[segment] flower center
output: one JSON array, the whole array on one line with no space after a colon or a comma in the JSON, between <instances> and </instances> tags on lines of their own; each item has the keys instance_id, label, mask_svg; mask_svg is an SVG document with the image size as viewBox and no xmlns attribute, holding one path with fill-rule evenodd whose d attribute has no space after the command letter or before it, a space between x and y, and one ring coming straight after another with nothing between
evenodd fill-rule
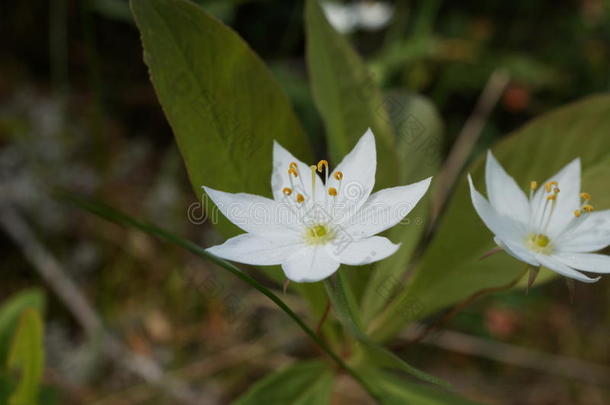
<instances>
[{"instance_id":1,"label":"flower center","mask_svg":"<svg viewBox=\"0 0 610 405\"><path fill-rule=\"evenodd\" d=\"M308 244L323 244L333 239L334 237L334 232L326 225L322 224L318 224L307 228L305 239Z\"/></svg>"},{"instance_id":2,"label":"flower center","mask_svg":"<svg viewBox=\"0 0 610 405\"><path fill-rule=\"evenodd\" d=\"M528 248L536 253L540 253L548 255L553 251L553 247L550 239L547 235L541 234L532 234L528 237L527 242Z\"/></svg>"}]
</instances>

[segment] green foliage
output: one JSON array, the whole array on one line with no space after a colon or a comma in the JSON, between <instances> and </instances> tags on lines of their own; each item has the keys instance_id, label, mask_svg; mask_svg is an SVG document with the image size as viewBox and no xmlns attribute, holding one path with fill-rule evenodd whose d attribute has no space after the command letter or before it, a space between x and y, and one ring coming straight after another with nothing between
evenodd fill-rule
<instances>
[{"instance_id":1,"label":"green foliage","mask_svg":"<svg viewBox=\"0 0 610 405\"><path fill-rule=\"evenodd\" d=\"M330 404L331 397L334 380L334 375L327 363L320 361L308 361L299 363L282 370L272 373L256 383L242 396L232 404L236 405L282 404L305 405L317 405Z\"/></svg>"},{"instance_id":2,"label":"green foliage","mask_svg":"<svg viewBox=\"0 0 610 405\"><path fill-rule=\"evenodd\" d=\"M20 317L18 328L14 336L9 354L7 365L9 370L19 375L19 381L17 387L9 400L9 405L33 405L38 403L38 398L44 366L43 329L43 323L39 312L35 309L30 308L23 311Z\"/></svg>"},{"instance_id":3,"label":"green foliage","mask_svg":"<svg viewBox=\"0 0 610 405\"><path fill-rule=\"evenodd\" d=\"M307 0L306 8L307 59L311 85L315 103L324 121L330 155L334 163L338 164L342 157L348 153L362 134L370 127L375 134L378 149L377 188L383 188L396 185L398 178L398 167L393 129L386 111L380 91L363 62L348 42L327 21L317 0Z\"/></svg>"},{"instance_id":4,"label":"green foliage","mask_svg":"<svg viewBox=\"0 0 610 405\"><path fill-rule=\"evenodd\" d=\"M505 284L516 278L524 270L524 265L504 253L497 254L480 262L480 257L495 246L491 234L478 217L471 204L467 182L464 176L460 182L435 238L427 250L410 285L397 296L377 324L374 335L376 339L385 339L392 336L410 319L422 318L444 307L455 303L481 289ZM592 193L599 206L610 206L610 188L606 187L610 173L610 136L591 136L591 134L606 134L610 132L610 96L595 96L562 108L534 120L492 148L495 155L508 172L525 188L531 180L544 181L572 160L578 157L582 159L583 177L583 189ZM479 190L484 191L484 166L485 156L480 156L469 169ZM540 277L538 283L554 274L550 272L544 277ZM408 312L410 317L403 316Z\"/></svg>"},{"instance_id":5,"label":"green foliage","mask_svg":"<svg viewBox=\"0 0 610 405\"><path fill-rule=\"evenodd\" d=\"M185 0L132 0L132 8L142 39L145 61L149 68L151 79L184 159L193 189L200 197L203 185L231 192L246 192L264 195L271 195L270 184L273 139L303 159L311 159L310 146L287 98L260 59L234 31L206 13L200 6ZM222 228L226 234L234 234L238 229L222 219Z\"/></svg>"},{"instance_id":6,"label":"green foliage","mask_svg":"<svg viewBox=\"0 0 610 405\"><path fill-rule=\"evenodd\" d=\"M32 309L40 312L44 312L45 300L44 295L42 291L38 289L31 289L20 292L9 298L4 302L0 308L0 365L6 364L10 345L16 330L22 314L27 310Z\"/></svg>"}]
</instances>

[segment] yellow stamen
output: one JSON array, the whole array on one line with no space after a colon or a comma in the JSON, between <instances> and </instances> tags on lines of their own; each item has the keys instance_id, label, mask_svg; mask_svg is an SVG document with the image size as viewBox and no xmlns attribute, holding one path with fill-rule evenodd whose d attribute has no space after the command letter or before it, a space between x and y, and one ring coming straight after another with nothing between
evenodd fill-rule
<instances>
[{"instance_id":1,"label":"yellow stamen","mask_svg":"<svg viewBox=\"0 0 610 405\"><path fill-rule=\"evenodd\" d=\"M583 199L588 201L591 200L591 195L588 193L584 192L580 194L580 197Z\"/></svg>"},{"instance_id":2,"label":"yellow stamen","mask_svg":"<svg viewBox=\"0 0 610 405\"><path fill-rule=\"evenodd\" d=\"M291 195L292 191L292 190L293 189L286 187L282 189L283 194L286 196L287 196Z\"/></svg>"},{"instance_id":3,"label":"yellow stamen","mask_svg":"<svg viewBox=\"0 0 610 405\"><path fill-rule=\"evenodd\" d=\"M557 194L561 191L560 189L556 187L554 190L554 193Z\"/></svg>"},{"instance_id":4,"label":"yellow stamen","mask_svg":"<svg viewBox=\"0 0 610 405\"><path fill-rule=\"evenodd\" d=\"M328 194L332 196L336 196L337 195L337 191L336 188L332 187L331 186L328 190Z\"/></svg>"},{"instance_id":5,"label":"yellow stamen","mask_svg":"<svg viewBox=\"0 0 610 405\"><path fill-rule=\"evenodd\" d=\"M296 199L297 203L301 203L304 202L304 197L301 193L297 194Z\"/></svg>"},{"instance_id":6,"label":"yellow stamen","mask_svg":"<svg viewBox=\"0 0 610 405\"><path fill-rule=\"evenodd\" d=\"M296 168L291 166L288 170L288 174L290 175L291 173L294 177L298 177L298 173L296 169Z\"/></svg>"},{"instance_id":7,"label":"yellow stamen","mask_svg":"<svg viewBox=\"0 0 610 405\"><path fill-rule=\"evenodd\" d=\"M531 181L530 184L530 188L533 192L534 191L538 188L538 182L536 181Z\"/></svg>"},{"instance_id":8,"label":"yellow stamen","mask_svg":"<svg viewBox=\"0 0 610 405\"><path fill-rule=\"evenodd\" d=\"M298 166L296 162L292 162L289 164L289 168L292 168L296 170Z\"/></svg>"},{"instance_id":9,"label":"yellow stamen","mask_svg":"<svg viewBox=\"0 0 610 405\"><path fill-rule=\"evenodd\" d=\"M551 201L555 201L557 197L557 195L555 194L551 195L550 195L546 197L547 199L547 200Z\"/></svg>"},{"instance_id":10,"label":"yellow stamen","mask_svg":"<svg viewBox=\"0 0 610 405\"><path fill-rule=\"evenodd\" d=\"M342 180L343 176L343 173L339 171L335 173L333 174L335 175L333 175L335 179L339 181Z\"/></svg>"},{"instance_id":11,"label":"yellow stamen","mask_svg":"<svg viewBox=\"0 0 610 405\"><path fill-rule=\"evenodd\" d=\"M581 217L582 213L582 211L578 209L574 211L575 218L576 217L578 218Z\"/></svg>"},{"instance_id":12,"label":"yellow stamen","mask_svg":"<svg viewBox=\"0 0 610 405\"><path fill-rule=\"evenodd\" d=\"M547 193L550 193L553 188L553 186L558 186L558 183L556 181L552 181L545 184L545 188Z\"/></svg>"},{"instance_id":13,"label":"yellow stamen","mask_svg":"<svg viewBox=\"0 0 610 405\"><path fill-rule=\"evenodd\" d=\"M582 209L583 211L588 212L592 212L594 209L595 208L591 205L587 204L582 207Z\"/></svg>"},{"instance_id":14,"label":"yellow stamen","mask_svg":"<svg viewBox=\"0 0 610 405\"><path fill-rule=\"evenodd\" d=\"M317 169L320 174L323 170L324 167L328 172L329 167L328 162L325 160L320 160L317 164Z\"/></svg>"},{"instance_id":15,"label":"yellow stamen","mask_svg":"<svg viewBox=\"0 0 610 405\"><path fill-rule=\"evenodd\" d=\"M312 165L310 166L312 177L312 200L315 201L315 192L316 188L315 186L316 176L317 178L316 171L317 167L316 165Z\"/></svg>"}]
</instances>

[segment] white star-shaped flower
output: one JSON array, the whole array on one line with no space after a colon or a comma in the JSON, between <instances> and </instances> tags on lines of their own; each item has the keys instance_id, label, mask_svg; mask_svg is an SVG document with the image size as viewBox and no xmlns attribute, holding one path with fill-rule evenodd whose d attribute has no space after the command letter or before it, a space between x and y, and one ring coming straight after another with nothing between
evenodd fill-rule
<instances>
[{"instance_id":1,"label":"white star-shaped flower","mask_svg":"<svg viewBox=\"0 0 610 405\"><path fill-rule=\"evenodd\" d=\"M281 265L288 279L297 282L314 282L327 278L337 270L341 263L349 265L363 265L383 259L393 254L400 247L386 238L375 235L397 224L408 214L426 192L430 184L431 177L411 185L384 189L371 195L375 180L376 166L376 152L374 135L369 129L333 172L329 173L328 163L324 160L313 166L309 166L298 160L278 143L274 142L273 157L273 170L271 184L274 199L243 193L229 193L216 190L203 186L204 190L224 215L247 233L231 238L221 245L210 247L207 251L222 258L251 265ZM319 174L323 174L324 182Z\"/></svg>"},{"instance_id":2,"label":"white star-shaped flower","mask_svg":"<svg viewBox=\"0 0 610 405\"><path fill-rule=\"evenodd\" d=\"M577 158L539 187L537 182L531 181L529 197L521 190L513 178L509 176L489 151L486 166L486 184L489 202L476 190L469 175L469 180L472 200L474 207L485 224L495 235L494 241L510 255L536 268L543 266L564 276L585 282L596 282L600 277L591 278L580 272L610 273L610 256L593 253L610 245L610 210L595 212L590 204L591 196L587 193L581 193L581 161Z\"/></svg>"}]
</instances>

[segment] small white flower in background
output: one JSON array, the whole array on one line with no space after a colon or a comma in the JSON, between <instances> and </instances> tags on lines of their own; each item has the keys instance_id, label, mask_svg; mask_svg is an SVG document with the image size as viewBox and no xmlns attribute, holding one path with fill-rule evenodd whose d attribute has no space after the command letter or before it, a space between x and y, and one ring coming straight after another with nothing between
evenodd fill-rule
<instances>
[{"instance_id":1,"label":"small white flower in background","mask_svg":"<svg viewBox=\"0 0 610 405\"><path fill-rule=\"evenodd\" d=\"M394 9L393 5L387 2L371 1L359 1L352 3L345 4L332 1L325 1L321 3L324 12L331 25L338 31L342 33L349 33L359 28L372 31L381 29L388 25L394 13Z\"/></svg>"},{"instance_id":2,"label":"small white flower in background","mask_svg":"<svg viewBox=\"0 0 610 405\"><path fill-rule=\"evenodd\" d=\"M591 278L580 272L610 273L610 256L593 253L610 245L610 210L595 212L590 202L591 195L581 192L581 161L577 158L540 186L534 180L530 184L529 199L526 195L500 165L493 155L489 151L486 166L486 183L489 202L475 189L469 174L469 181L473 205L483 221L494 234L496 243L510 255L536 268L543 266L567 277L585 282L596 282L600 277Z\"/></svg>"},{"instance_id":3,"label":"small white flower in background","mask_svg":"<svg viewBox=\"0 0 610 405\"><path fill-rule=\"evenodd\" d=\"M393 254L400 247L386 238L375 235L399 223L417 203L429 188L431 178L410 185L384 189L371 195L375 180L376 166L376 152L374 134L369 129L333 172L329 173L328 163L322 159L317 165L309 166L300 161L275 141L273 152L273 170L271 184L274 199L243 193L234 194L215 190L204 186L204 190L227 218L247 232L227 240L224 244L208 248L208 252L225 259L252 265L281 265L288 279L297 282L314 282L327 278L337 270L341 263L349 265L362 265L381 260ZM323 174L324 182L319 174Z\"/></svg>"}]
</instances>

